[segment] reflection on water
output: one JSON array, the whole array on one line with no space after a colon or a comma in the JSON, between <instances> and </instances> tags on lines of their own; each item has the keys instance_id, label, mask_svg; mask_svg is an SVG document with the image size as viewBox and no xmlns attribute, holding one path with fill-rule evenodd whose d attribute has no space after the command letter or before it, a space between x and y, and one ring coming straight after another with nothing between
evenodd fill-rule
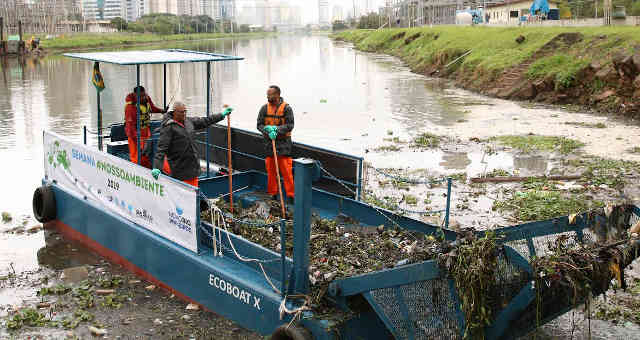
<instances>
[{"instance_id":1,"label":"reflection on water","mask_svg":"<svg viewBox=\"0 0 640 340\"><path fill-rule=\"evenodd\" d=\"M380 168L388 167L409 169L426 169L433 175L441 174L466 173L469 177L481 176L496 169L501 169L524 176L535 176L548 175L552 169L559 166L559 161L550 159L551 155L534 155L505 152L498 152L490 154L483 151L450 152L441 150L435 150L419 151L415 150L397 152L369 154L366 159L375 167Z\"/></svg>"},{"instance_id":2,"label":"reflection on water","mask_svg":"<svg viewBox=\"0 0 640 340\"><path fill-rule=\"evenodd\" d=\"M266 88L273 83L282 87L284 99L293 107L296 117L294 140L357 155L363 155L368 146L378 144L390 129L400 136L412 135L429 130L434 126L451 124L465 115L465 104L459 91L449 91L447 83L413 74L392 58L358 52L341 42L333 42L326 36L283 36L260 39L224 39L150 46L144 48L181 48L243 56L243 61L212 63L211 106L213 112L218 112L225 103L236 108L232 117L232 126L255 130L257 111L265 102ZM0 187L17 193L15 197L0 199L2 209L29 213L28 204L32 191L42 177L42 131L47 129L80 141L84 124L94 129L97 123L96 93L90 82L92 67L90 62L58 56L50 56L40 59L2 59L0 90L0 147L6 166L0 179ZM167 66L166 94L163 88L164 70L162 65L141 65L141 81L158 106L177 100L185 101L191 115L204 115L206 110L206 64L173 64ZM104 125L123 121L124 96L136 85L135 67L101 64L106 88L101 94Z\"/></svg>"},{"instance_id":3,"label":"reflection on water","mask_svg":"<svg viewBox=\"0 0 640 340\"><path fill-rule=\"evenodd\" d=\"M91 252L83 246L70 241L66 239L56 232L51 230L45 230L44 234L45 246L39 249L37 253L38 264L56 270L85 265L94 265L100 263L100 257L96 254Z\"/></svg>"}]
</instances>

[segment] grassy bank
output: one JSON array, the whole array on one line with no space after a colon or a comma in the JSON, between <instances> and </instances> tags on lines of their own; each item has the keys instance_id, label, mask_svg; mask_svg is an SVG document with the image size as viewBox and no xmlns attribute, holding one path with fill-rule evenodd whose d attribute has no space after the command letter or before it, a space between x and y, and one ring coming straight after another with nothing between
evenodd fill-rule
<instances>
[{"instance_id":1,"label":"grassy bank","mask_svg":"<svg viewBox=\"0 0 640 340\"><path fill-rule=\"evenodd\" d=\"M463 87L486 92L488 88L496 88L494 95L509 97L517 92L499 95L502 88L527 82L547 80L551 83L550 90L561 90L583 85L592 90L589 95L607 88L619 88L621 84L615 79L588 79L589 84L582 84L583 71L592 66L591 76L595 75L600 69L613 66L614 56L619 54L632 55L640 49L640 35L637 27L487 27L440 26L431 28L391 29L346 31L332 35L335 39L353 42L359 50L386 53L400 57L416 72L453 78ZM509 84L499 83L507 73L511 73ZM635 75L631 75L630 87ZM535 90L533 94L525 96L536 97ZM524 40L517 43L517 37Z\"/></svg>"},{"instance_id":2,"label":"grassy bank","mask_svg":"<svg viewBox=\"0 0 640 340\"><path fill-rule=\"evenodd\" d=\"M53 39L41 39L41 47L48 50L60 50L104 47L150 43L176 41L182 41L212 39L218 38L261 37L274 33L211 33L189 34L159 35L157 34L145 33L78 33L80 34L62 35Z\"/></svg>"},{"instance_id":3,"label":"grassy bank","mask_svg":"<svg viewBox=\"0 0 640 340\"><path fill-rule=\"evenodd\" d=\"M428 64L433 64L439 61L449 61L471 50L471 53L460 62L459 66L466 70L482 69L491 73L496 73L520 63L530 57L543 46L562 33L579 33L583 35L583 40L572 45L571 51L558 51L555 58L549 57L545 65L538 64L531 68L531 75L535 77L561 71L565 66L582 64L586 61L619 50L630 50L636 45L640 45L640 35L636 27L527 27L523 28L509 27L477 27L441 26L432 28L392 29L373 31L347 31L333 35L333 37L354 42L359 49L393 54L402 57L413 67L419 69ZM516 42L516 38L521 35L526 39L520 44Z\"/></svg>"}]
</instances>

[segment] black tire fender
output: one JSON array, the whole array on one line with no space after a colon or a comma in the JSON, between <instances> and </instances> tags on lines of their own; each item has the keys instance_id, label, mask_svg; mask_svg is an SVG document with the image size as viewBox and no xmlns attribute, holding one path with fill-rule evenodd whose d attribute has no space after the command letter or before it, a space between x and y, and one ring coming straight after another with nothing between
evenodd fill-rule
<instances>
[{"instance_id":1,"label":"black tire fender","mask_svg":"<svg viewBox=\"0 0 640 340\"><path fill-rule=\"evenodd\" d=\"M37 188L34 192L32 203L33 214L37 221L44 223L55 219L57 214L56 203L54 192L52 186L42 186Z\"/></svg>"},{"instance_id":2,"label":"black tire fender","mask_svg":"<svg viewBox=\"0 0 640 340\"><path fill-rule=\"evenodd\" d=\"M289 326L285 324L278 327L272 334L270 338L272 340L313 340L313 337L310 331L298 325L293 325Z\"/></svg>"}]
</instances>

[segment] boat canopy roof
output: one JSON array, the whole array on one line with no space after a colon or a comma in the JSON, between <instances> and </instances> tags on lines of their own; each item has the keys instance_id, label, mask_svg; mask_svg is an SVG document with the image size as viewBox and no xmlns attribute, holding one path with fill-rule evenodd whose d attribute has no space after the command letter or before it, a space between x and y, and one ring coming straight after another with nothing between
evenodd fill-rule
<instances>
[{"instance_id":1,"label":"boat canopy roof","mask_svg":"<svg viewBox=\"0 0 640 340\"><path fill-rule=\"evenodd\" d=\"M211 62L220 61L243 60L243 57L234 56L204 52L176 49L170 49L166 50L123 51L107 52L73 53L65 53L64 56L98 62L102 62L120 65L166 64L171 63Z\"/></svg>"}]
</instances>

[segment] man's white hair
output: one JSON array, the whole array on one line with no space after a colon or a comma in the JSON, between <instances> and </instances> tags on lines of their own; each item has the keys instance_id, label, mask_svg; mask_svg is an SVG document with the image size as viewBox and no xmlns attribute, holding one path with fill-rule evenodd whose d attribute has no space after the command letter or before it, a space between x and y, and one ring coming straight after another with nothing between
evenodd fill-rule
<instances>
[{"instance_id":1,"label":"man's white hair","mask_svg":"<svg viewBox=\"0 0 640 340\"><path fill-rule=\"evenodd\" d=\"M173 108L174 112L177 108L186 108L186 106L183 102L179 101L175 101L173 105Z\"/></svg>"}]
</instances>

